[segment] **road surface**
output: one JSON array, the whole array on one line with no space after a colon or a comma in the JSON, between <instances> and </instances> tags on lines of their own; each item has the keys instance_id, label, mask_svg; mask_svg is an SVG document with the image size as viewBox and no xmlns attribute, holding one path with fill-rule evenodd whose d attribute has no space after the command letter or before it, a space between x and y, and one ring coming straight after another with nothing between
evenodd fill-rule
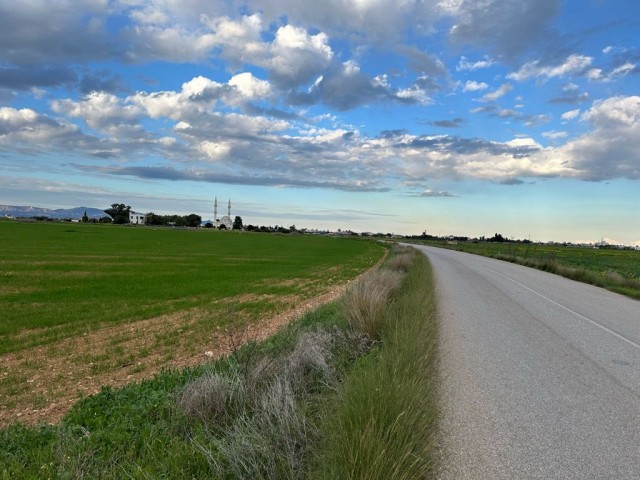
<instances>
[{"instance_id":1,"label":"road surface","mask_svg":"<svg viewBox=\"0 0 640 480\"><path fill-rule=\"evenodd\" d=\"M441 375L443 398L442 447L443 455L441 479L485 479L640 479L640 302L591 286L532 269L474 255L428 247L419 247L429 258L434 268L441 319Z\"/></svg>"}]
</instances>

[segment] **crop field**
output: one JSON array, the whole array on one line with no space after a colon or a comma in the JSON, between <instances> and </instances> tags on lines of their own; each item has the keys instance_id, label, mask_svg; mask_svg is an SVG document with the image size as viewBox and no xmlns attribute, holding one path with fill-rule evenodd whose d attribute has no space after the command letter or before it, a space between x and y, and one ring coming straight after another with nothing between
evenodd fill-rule
<instances>
[{"instance_id":1,"label":"crop field","mask_svg":"<svg viewBox=\"0 0 640 480\"><path fill-rule=\"evenodd\" d=\"M377 242L309 236L280 235L103 225L0 221L0 374L0 424L27 404L33 414L49 409L62 394L80 396L97 390L102 382L117 383L146 376L162 368L196 363L204 351L221 349L220 342L232 343L242 341L234 337L239 329L259 328L261 321L290 310L345 283L376 263L385 251Z\"/></svg>"},{"instance_id":2,"label":"crop field","mask_svg":"<svg viewBox=\"0 0 640 480\"><path fill-rule=\"evenodd\" d=\"M634 250L623 250L608 248L595 248L557 245L516 243L483 243L462 242L455 244L447 244L440 242L435 245L462 251L501 259L530 266L603 287L640 299L640 251Z\"/></svg>"}]
</instances>

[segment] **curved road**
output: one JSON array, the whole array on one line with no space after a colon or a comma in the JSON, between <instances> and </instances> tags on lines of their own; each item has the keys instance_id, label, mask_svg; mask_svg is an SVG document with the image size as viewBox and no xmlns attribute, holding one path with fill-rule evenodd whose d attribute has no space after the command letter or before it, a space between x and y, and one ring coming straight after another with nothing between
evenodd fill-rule
<instances>
[{"instance_id":1,"label":"curved road","mask_svg":"<svg viewBox=\"0 0 640 480\"><path fill-rule=\"evenodd\" d=\"M441 366L443 398L443 479L640 479L640 302L597 288L536 270L474 255L428 247L416 247L428 255L434 269L441 319Z\"/></svg>"}]
</instances>

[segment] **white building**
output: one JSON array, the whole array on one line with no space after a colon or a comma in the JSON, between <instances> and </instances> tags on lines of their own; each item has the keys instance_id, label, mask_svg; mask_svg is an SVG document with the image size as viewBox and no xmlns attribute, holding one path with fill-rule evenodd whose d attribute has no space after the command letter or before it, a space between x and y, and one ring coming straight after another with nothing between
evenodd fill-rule
<instances>
[{"instance_id":1,"label":"white building","mask_svg":"<svg viewBox=\"0 0 640 480\"><path fill-rule=\"evenodd\" d=\"M233 229L233 222L231 218L231 203L229 198L228 207L228 211L227 215L222 217L223 218L218 219L218 215L217 210L218 208L217 197L215 197L214 204L214 221L213 226L218 229L223 228L229 230Z\"/></svg>"},{"instance_id":2,"label":"white building","mask_svg":"<svg viewBox=\"0 0 640 480\"><path fill-rule=\"evenodd\" d=\"M132 224L146 224L146 219L147 215L145 214L140 213L132 211L130 211L129 214L129 222Z\"/></svg>"}]
</instances>

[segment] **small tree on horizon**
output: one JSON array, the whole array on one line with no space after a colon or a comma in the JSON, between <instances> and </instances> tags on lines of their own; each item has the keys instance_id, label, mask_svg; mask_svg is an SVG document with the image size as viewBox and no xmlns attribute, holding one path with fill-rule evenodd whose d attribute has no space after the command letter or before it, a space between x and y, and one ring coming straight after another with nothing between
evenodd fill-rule
<instances>
[{"instance_id":1,"label":"small tree on horizon","mask_svg":"<svg viewBox=\"0 0 640 480\"><path fill-rule=\"evenodd\" d=\"M235 217L232 228L234 230L241 230L243 229L243 225L242 218L239 216L235 216Z\"/></svg>"}]
</instances>

